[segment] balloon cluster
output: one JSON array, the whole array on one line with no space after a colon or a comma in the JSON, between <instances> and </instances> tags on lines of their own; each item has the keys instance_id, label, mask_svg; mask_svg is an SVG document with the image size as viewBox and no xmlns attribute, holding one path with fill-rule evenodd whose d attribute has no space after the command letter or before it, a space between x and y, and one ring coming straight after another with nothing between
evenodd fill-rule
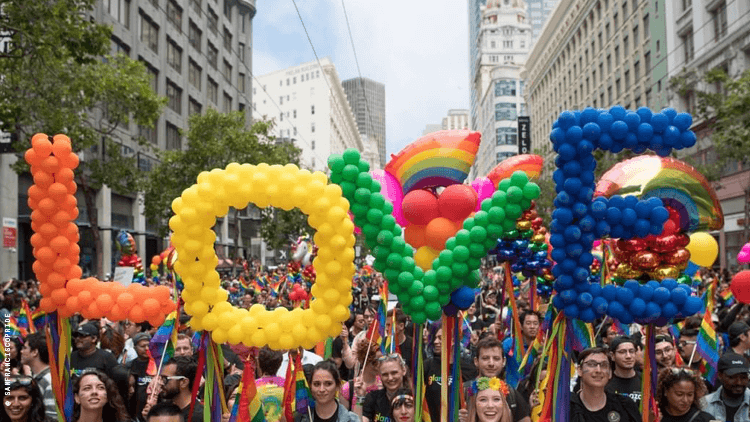
<instances>
[{"instance_id":1,"label":"balloon cluster","mask_svg":"<svg viewBox=\"0 0 750 422\"><path fill-rule=\"evenodd\" d=\"M73 171L79 164L78 156L72 152L71 140L62 134L51 138L44 134L37 134L32 137L32 148L26 151L25 158L30 165L34 183L28 190L33 234L30 240L36 260L32 267L40 283L40 291L43 296L39 307L47 313L58 311L61 316L68 317L79 311L86 319L106 317L114 321L129 319L136 322L149 321L156 326L161 325L166 315L177 308L171 299L168 287L147 288L140 285L132 285L127 288L118 283L102 283L93 278L81 279L82 271L78 265L80 252L78 227L73 222L78 215L77 202L74 196L77 188Z\"/></svg>"},{"instance_id":2,"label":"balloon cluster","mask_svg":"<svg viewBox=\"0 0 750 422\"><path fill-rule=\"evenodd\" d=\"M498 241L496 252L497 259L501 262L512 262L511 270L515 273L522 273L523 277L539 276L548 282L554 279L550 271L552 263L548 258L548 245L545 238L547 230L542 224L542 219L535 210L535 203L532 201L531 208L525 211L516 223L516 227L504 233L502 240Z\"/></svg>"},{"instance_id":3,"label":"balloon cluster","mask_svg":"<svg viewBox=\"0 0 750 422\"><path fill-rule=\"evenodd\" d=\"M328 184L325 173L302 170L291 164L285 166L262 164L256 165L232 163L225 168L199 174L196 184L188 188L171 204L175 214L168 223L173 231L172 241L178 254L175 270L181 275L184 285L182 296L185 302L185 311L190 315L193 329L210 331L214 342L261 347L265 345L277 350L295 348L301 346L307 349L331 336L337 336L341 330L341 324L349 318L349 306L352 302L351 281L356 269L354 265L354 225L348 217L349 202L343 198L340 186ZM287 210L297 207L307 215L310 226L318 231L312 236L319 249L313 263L317 273L317 279L311 290L312 300L309 309L296 308L290 311L282 306L268 312L262 305L254 305L249 310L234 307L227 301L228 293L221 286L220 276L216 270L218 259L214 247L216 235L212 229L218 216L226 215L230 206L240 209L246 207L249 202L261 208L274 206Z\"/></svg>"},{"instance_id":4,"label":"balloon cluster","mask_svg":"<svg viewBox=\"0 0 750 422\"><path fill-rule=\"evenodd\" d=\"M555 307L563 309L567 318L578 318L588 322L607 314L625 323L635 322L665 322L677 315L691 315L701 308L700 298L690 296L689 286L681 285L669 278L641 286L636 280L629 280L622 286L608 285L604 287L589 282L590 267L593 262L592 245L597 238L608 236L625 240L661 234L669 213L659 198L640 200L634 197L594 197L594 170L597 164L592 152L596 149L617 153L627 148L639 154L649 149L665 157L674 149L686 148L695 144L696 136L689 130L692 120L691 115L668 109L656 114L646 107L639 108L637 112L627 111L621 106L615 106L606 111L587 108L581 112L564 111L553 125L550 137L557 156L555 162L557 169L553 175L557 192L550 230L551 257L558 264L551 270L556 279L554 286L558 293L553 300Z\"/></svg>"},{"instance_id":5,"label":"balloon cluster","mask_svg":"<svg viewBox=\"0 0 750 422\"><path fill-rule=\"evenodd\" d=\"M156 277L160 274L158 272L159 266L163 263L166 267L167 271L165 272L170 272L174 270L174 264L177 259L177 255L174 247L170 245L167 249L163 251L158 255L153 256L151 262L150 268L152 272L152 277Z\"/></svg>"},{"instance_id":6,"label":"balloon cluster","mask_svg":"<svg viewBox=\"0 0 750 422\"><path fill-rule=\"evenodd\" d=\"M750 243L746 243L742 248L739 253L738 252L737 259L738 263L743 264L745 264L750 263Z\"/></svg>"},{"instance_id":7,"label":"balloon cluster","mask_svg":"<svg viewBox=\"0 0 750 422\"><path fill-rule=\"evenodd\" d=\"M295 284L292 290L289 295L289 299L296 302L309 300L308 292L299 284Z\"/></svg>"},{"instance_id":8,"label":"balloon cluster","mask_svg":"<svg viewBox=\"0 0 750 422\"><path fill-rule=\"evenodd\" d=\"M123 267L133 267L134 269L133 282L145 285L146 281L141 258L137 254L136 242L131 234L121 229L115 239L118 251L121 253L121 257L117 265Z\"/></svg>"},{"instance_id":9,"label":"balloon cluster","mask_svg":"<svg viewBox=\"0 0 750 422\"><path fill-rule=\"evenodd\" d=\"M417 265L414 255L415 249L401 237L402 230L392 213L394 207L380 192L381 186L366 170L370 166L361 159L358 151L350 149L342 155L335 154L329 157L328 164L331 171L331 181L341 185L344 196L350 201L353 215L375 257L374 269L383 273L389 283L390 292L396 294L405 311L417 324L439 319L443 311L450 312L467 308L474 300L474 289L481 279L478 273L482 258L496 243L504 231L515 227L515 222L530 205L530 201L539 196L539 186L529 182L524 172L517 172L508 180L504 180L493 196L482 201L480 209L474 216L465 219L460 230L445 242L444 248L432 262L431 268L425 271ZM449 210L444 219L464 212L467 190L453 188L455 195L446 196L462 207L453 214ZM432 204L429 216L436 218L435 212L442 213L438 197L433 201L425 191L415 191ZM401 207L406 215L419 217ZM453 186L461 185L451 185L442 192L441 197ZM475 204L470 204L469 213L474 209ZM425 202L417 201L420 206Z\"/></svg>"}]
</instances>

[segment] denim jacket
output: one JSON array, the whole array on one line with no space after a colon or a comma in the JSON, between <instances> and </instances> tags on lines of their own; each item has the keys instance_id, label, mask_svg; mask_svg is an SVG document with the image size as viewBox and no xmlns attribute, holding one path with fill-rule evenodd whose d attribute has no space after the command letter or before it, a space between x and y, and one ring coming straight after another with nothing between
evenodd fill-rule
<instances>
[{"instance_id":1,"label":"denim jacket","mask_svg":"<svg viewBox=\"0 0 750 422\"><path fill-rule=\"evenodd\" d=\"M338 415L337 422L360 422L359 416L355 413L347 410L344 406L339 403L338 406ZM300 422L311 422L308 414L303 414L301 418L300 417Z\"/></svg>"},{"instance_id":2,"label":"denim jacket","mask_svg":"<svg viewBox=\"0 0 750 422\"><path fill-rule=\"evenodd\" d=\"M713 416L715 420L726 421L726 409L723 401L721 395L724 387L720 387L715 392L705 396L702 398L700 408ZM750 389L746 388L742 402L735 415L733 422L750 422Z\"/></svg>"}]
</instances>

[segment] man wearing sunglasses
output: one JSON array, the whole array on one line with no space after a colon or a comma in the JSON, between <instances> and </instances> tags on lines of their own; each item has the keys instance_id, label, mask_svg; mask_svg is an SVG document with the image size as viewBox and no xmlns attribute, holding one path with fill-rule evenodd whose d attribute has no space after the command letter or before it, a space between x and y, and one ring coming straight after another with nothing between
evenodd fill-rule
<instances>
[{"instance_id":1,"label":"man wearing sunglasses","mask_svg":"<svg viewBox=\"0 0 750 422\"><path fill-rule=\"evenodd\" d=\"M625 336L620 336L609 341L610 357L614 364L614 370L613 375L606 388L607 391L627 397L634 401L636 405L640 405L642 392L641 383L642 378L641 373L636 371L636 355L637 351L635 342L631 337Z\"/></svg>"},{"instance_id":2,"label":"man wearing sunglasses","mask_svg":"<svg viewBox=\"0 0 750 422\"><path fill-rule=\"evenodd\" d=\"M727 352L718 361L718 378L722 385L718 390L702 398L701 409L713 416L715 420L734 422L746 422L750 421L749 413L750 409L750 391L748 387L750 365L745 357L735 353Z\"/></svg>"},{"instance_id":3,"label":"man wearing sunglasses","mask_svg":"<svg viewBox=\"0 0 750 422\"><path fill-rule=\"evenodd\" d=\"M195 422L203 422L203 405L198 402L194 403L194 409L192 419L188 419L191 404L192 388L195 381L198 367L196 360L192 357L173 357L164 364L157 385L160 400L175 403L182 411L182 416L184 421ZM142 416L147 416L154 403L150 402L143 408Z\"/></svg>"},{"instance_id":4,"label":"man wearing sunglasses","mask_svg":"<svg viewBox=\"0 0 750 422\"><path fill-rule=\"evenodd\" d=\"M570 422L642 422L638 408L632 400L624 396L606 391L606 387L611 377L610 361L604 348L597 347L586 349L579 354L578 374L580 381L580 391L571 394Z\"/></svg>"},{"instance_id":5,"label":"man wearing sunglasses","mask_svg":"<svg viewBox=\"0 0 750 422\"><path fill-rule=\"evenodd\" d=\"M76 350L71 353L71 368L77 373L90 368L97 369L103 372L112 379L113 375L113 369L118 365L116 359L111 352L97 348L97 343L99 336L99 329L97 325L93 323L87 323L77 327L77 328L72 334L73 341L76 346Z\"/></svg>"}]
</instances>

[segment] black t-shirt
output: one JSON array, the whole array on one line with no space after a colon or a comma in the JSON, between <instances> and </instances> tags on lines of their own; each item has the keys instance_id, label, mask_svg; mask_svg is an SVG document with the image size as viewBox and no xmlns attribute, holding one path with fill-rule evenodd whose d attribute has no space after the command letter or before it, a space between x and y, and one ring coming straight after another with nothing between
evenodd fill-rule
<instances>
[{"instance_id":1,"label":"black t-shirt","mask_svg":"<svg viewBox=\"0 0 750 422\"><path fill-rule=\"evenodd\" d=\"M603 408L597 411L589 411L582 402L579 395L575 393L571 394L570 407L570 422L643 422L638 408L632 400L621 395L608 392L606 394L607 402Z\"/></svg>"},{"instance_id":2,"label":"black t-shirt","mask_svg":"<svg viewBox=\"0 0 750 422\"><path fill-rule=\"evenodd\" d=\"M391 415L391 406L385 389L379 389L368 393L365 397L362 416L367 418L373 422L391 422L390 413Z\"/></svg>"},{"instance_id":3,"label":"black t-shirt","mask_svg":"<svg viewBox=\"0 0 750 422\"><path fill-rule=\"evenodd\" d=\"M80 374L83 370L92 368L100 370L112 379L112 369L118 365L116 359L112 353L107 350L97 349L93 354L85 357L81 356L80 351L76 350L71 353L71 367L76 374Z\"/></svg>"},{"instance_id":4,"label":"black t-shirt","mask_svg":"<svg viewBox=\"0 0 750 422\"><path fill-rule=\"evenodd\" d=\"M146 374L149 362L148 360L143 361L137 358L126 365L130 372L135 378L136 381L135 386L136 410L136 414L140 415L147 401L147 388L152 380L152 376Z\"/></svg>"},{"instance_id":5,"label":"black t-shirt","mask_svg":"<svg viewBox=\"0 0 750 422\"><path fill-rule=\"evenodd\" d=\"M622 378L613 374L612 378L606 386L606 391L628 397L635 402L636 406L640 406L642 393L641 385L642 375L640 372L636 372L635 376L631 378Z\"/></svg>"},{"instance_id":6,"label":"black t-shirt","mask_svg":"<svg viewBox=\"0 0 750 422\"><path fill-rule=\"evenodd\" d=\"M679 416L673 416L668 413L664 408L660 409L662 416L661 422L709 422L715 419L713 416L706 412L700 410L693 405L686 414ZM729 418L726 420L732 421L733 419Z\"/></svg>"},{"instance_id":7,"label":"black t-shirt","mask_svg":"<svg viewBox=\"0 0 750 422\"><path fill-rule=\"evenodd\" d=\"M203 422L204 418L203 414L204 412L204 406L201 404L196 402L194 408L192 419L188 419L189 414L190 410L190 405L189 405L182 409L182 420L186 422Z\"/></svg>"},{"instance_id":8,"label":"black t-shirt","mask_svg":"<svg viewBox=\"0 0 750 422\"><path fill-rule=\"evenodd\" d=\"M725 401L726 420L729 421L734 421L734 417L737 412L738 411L741 404L733 407L728 405Z\"/></svg>"},{"instance_id":9,"label":"black t-shirt","mask_svg":"<svg viewBox=\"0 0 750 422\"><path fill-rule=\"evenodd\" d=\"M346 380L350 379L349 369L348 369L343 361L343 341L341 337L337 337L333 340L332 347L332 358L341 358L342 362L338 369L342 380Z\"/></svg>"},{"instance_id":10,"label":"black t-shirt","mask_svg":"<svg viewBox=\"0 0 750 422\"><path fill-rule=\"evenodd\" d=\"M338 405L334 413L331 417L327 418L321 418L316 412L314 415L314 422L336 422L338 419L338 412L339 410Z\"/></svg>"},{"instance_id":11,"label":"black t-shirt","mask_svg":"<svg viewBox=\"0 0 750 422\"><path fill-rule=\"evenodd\" d=\"M404 360L407 368L411 373L412 364L413 360L412 361L413 355L413 338L407 335L405 341L399 345L400 354Z\"/></svg>"}]
</instances>

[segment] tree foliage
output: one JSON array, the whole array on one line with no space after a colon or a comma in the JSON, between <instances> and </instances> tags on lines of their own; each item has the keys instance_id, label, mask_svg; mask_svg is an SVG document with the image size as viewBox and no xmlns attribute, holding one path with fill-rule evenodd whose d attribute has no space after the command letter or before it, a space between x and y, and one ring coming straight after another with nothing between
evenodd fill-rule
<instances>
[{"instance_id":1,"label":"tree foliage","mask_svg":"<svg viewBox=\"0 0 750 422\"><path fill-rule=\"evenodd\" d=\"M159 226L162 234L166 234L168 218L172 215L171 204L173 200L181 195L184 190L196 183L198 175L202 172L218 168L222 169L232 162L255 164L263 163L276 164L299 163L300 150L290 143L276 143L269 133L273 123L268 121L256 121L249 130L245 126L245 115L238 110L224 115L210 108L204 115L192 115L189 121L189 128L185 135L188 143L186 149L170 151L163 151L159 153L160 164L150 172L145 189L145 216L153 223ZM261 235L272 248L287 246L290 240L303 233L310 230L305 218L299 210L286 211L268 208L262 211Z\"/></svg>"},{"instance_id":2,"label":"tree foliage","mask_svg":"<svg viewBox=\"0 0 750 422\"><path fill-rule=\"evenodd\" d=\"M131 123L152 127L166 101L154 94L144 65L125 56L103 56L109 51L111 30L108 26L89 21L88 14L93 8L96 0L0 0L0 30L10 38L7 50L0 55L0 120L3 130L17 134L16 151L28 149L30 136L38 132L52 134L63 133L70 137L75 153L85 152L76 174L76 182L83 193L98 257L103 255L95 208L95 194L104 184L121 194L137 192L141 179L135 157L122 154ZM13 168L20 173L28 171L24 161L20 159ZM101 260L97 272L102 275Z\"/></svg>"}]
</instances>

